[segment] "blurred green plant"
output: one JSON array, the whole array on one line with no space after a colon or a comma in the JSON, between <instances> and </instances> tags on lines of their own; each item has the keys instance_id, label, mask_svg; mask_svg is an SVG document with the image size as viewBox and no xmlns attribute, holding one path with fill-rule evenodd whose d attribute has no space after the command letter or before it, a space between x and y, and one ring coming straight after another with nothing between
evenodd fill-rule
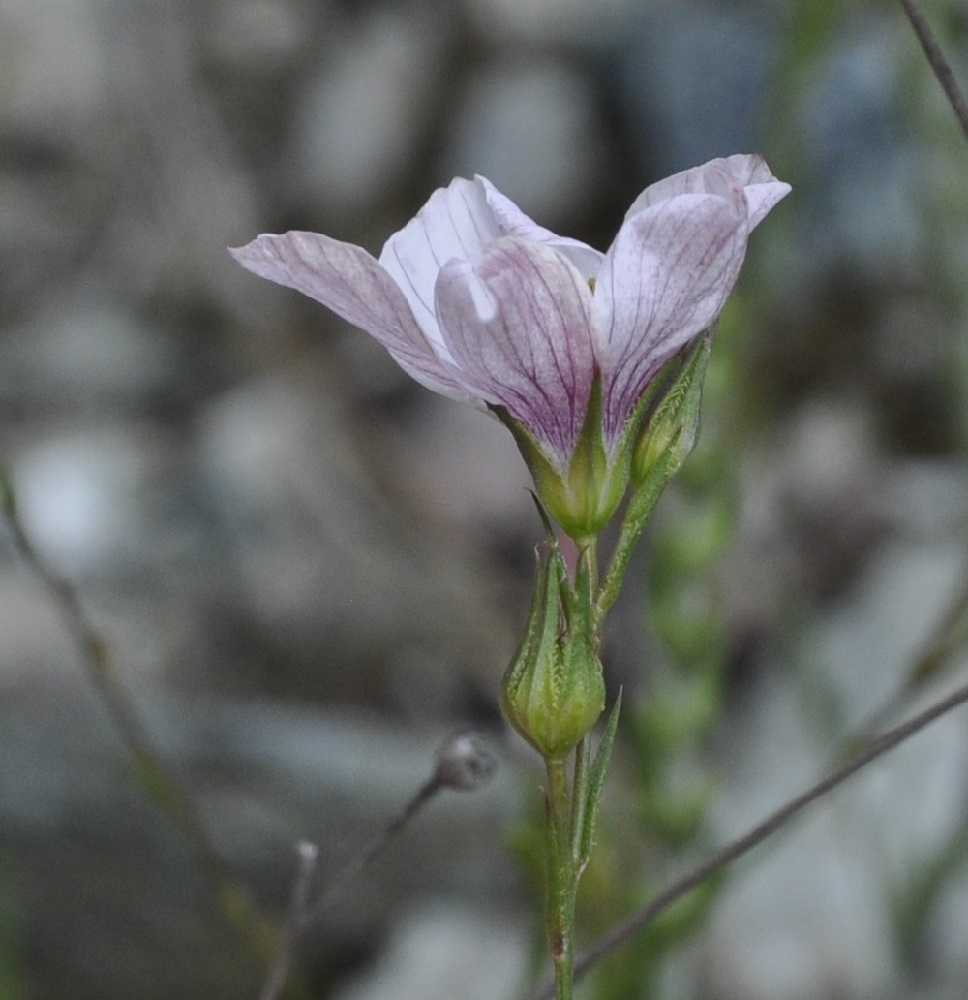
<instances>
[{"instance_id":1,"label":"blurred green plant","mask_svg":"<svg viewBox=\"0 0 968 1000\"><path fill-rule=\"evenodd\" d=\"M641 688L625 720L621 805L613 797L601 840L614 836L618 844L600 843L584 901L589 932L601 933L623 913L633 911L654 895L671 865L701 857L710 847L708 816L717 783L704 751L722 713L729 639L718 608L716 566L733 538L737 509L735 456L740 453L737 407L742 394L741 343L754 321L748 300L739 292L727 305L717 326L704 389L702 431L697 446L675 480L666 503L656 517L648 548L646 618L656 645ZM664 995L668 960L703 926L723 881L713 879L675 904L645 930L635 948L621 949L591 981L595 1000L618 1000L631 996L654 1000Z\"/></svg>"}]
</instances>

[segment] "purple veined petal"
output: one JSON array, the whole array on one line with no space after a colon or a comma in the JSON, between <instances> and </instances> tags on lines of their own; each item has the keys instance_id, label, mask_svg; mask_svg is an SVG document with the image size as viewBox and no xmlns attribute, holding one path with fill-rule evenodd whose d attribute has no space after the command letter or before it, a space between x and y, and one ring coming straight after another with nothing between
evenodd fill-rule
<instances>
[{"instance_id":1,"label":"purple veined petal","mask_svg":"<svg viewBox=\"0 0 968 1000\"><path fill-rule=\"evenodd\" d=\"M691 194L716 194L728 197L732 191L743 187L743 181L730 166L729 159L714 159L699 167L691 168L665 178L647 187L636 199L626 213L625 219L628 220L648 208L682 195Z\"/></svg>"},{"instance_id":2,"label":"purple veined petal","mask_svg":"<svg viewBox=\"0 0 968 1000\"><path fill-rule=\"evenodd\" d=\"M534 222L512 201L504 195L488 180L480 175L475 175L475 180L485 194L487 201L504 233L549 246L557 250L575 265L586 280L597 277L605 255L579 240L560 236Z\"/></svg>"},{"instance_id":3,"label":"purple veined petal","mask_svg":"<svg viewBox=\"0 0 968 1000\"><path fill-rule=\"evenodd\" d=\"M661 365L715 321L736 281L745 253L747 237L746 204L741 189L737 187L730 198L707 194L681 194L640 211L624 223L606 258L593 298L601 316L603 337L598 346L598 358L603 377L605 436L610 443L615 443L635 404Z\"/></svg>"},{"instance_id":4,"label":"purple veined petal","mask_svg":"<svg viewBox=\"0 0 968 1000\"><path fill-rule=\"evenodd\" d=\"M777 180L772 174L764 159L759 154L736 154L726 158L715 159L702 166L690 169L668 177L648 187L633 203L626 214L626 220L648 207L681 194L692 193L726 194L728 187L738 183L744 190L748 202L749 231L753 230L791 189L790 185Z\"/></svg>"},{"instance_id":5,"label":"purple veined petal","mask_svg":"<svg viewBox=\"0 0 968 1000\"><path fill-rule=\"evenodd\" d=\"M480 395L504 406L512 416L529 428L561 471L565 471L583 426L595 371L593 351L594 322L589 284L577 269L553 249L519 237L506 236L485 247L481 262L476 268L466 262L451 262L442 269L437 289L437 315L455 360Z\"/></svg>"},{"instance_id":6,"label":"purple veined petal","mask_svg":"<svg viewBox=\"0 0 968 1000\"><path fill-rule=\"evenodd\" d=\"M748 205L748 226L750 233L761 223L771 209L793 189L788 183L777 180L772 174L764 159L759 154L736 154L719 162L743 185Z\"/></svg>"},{"instance_id":7,"label":"purple veined petal","mask_svg":"<svg viewBox=\"0 0 968 1000\"><path fill-rule=\"evenodd\" d=\"M326 306L349 323L368 332L383 345L406 371L428 388L460 400L474 400L459 371L436 351L415 321L405 297L393 280L371 255L360 247L322 235L302 232L292 232L282 235L261 235L246 246L229 250L236 261L256 275L301 292Z\"/></svg>"},{"instance_id":8,"label":"purple veined petal","mask_svg":"<svg viewBox=\"0 0 968 1000\"><path fill-rule=\"evenodd\" d=\"M463 178L455 178L448 187L436 190L427 202L406 226L386 241L378 262L400 287L420 327L442 356L449 357L437 324L434 300L436 282L442 266L454 259L477 263L483 247L501 235L501 230L482 192L474 182Z\"/></svg>"}]
</instances>

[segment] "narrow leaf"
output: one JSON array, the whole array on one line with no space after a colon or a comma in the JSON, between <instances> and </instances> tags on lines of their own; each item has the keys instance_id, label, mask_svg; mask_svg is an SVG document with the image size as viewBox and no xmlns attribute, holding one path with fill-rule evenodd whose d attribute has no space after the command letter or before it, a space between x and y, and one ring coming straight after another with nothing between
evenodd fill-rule
<instances>
[{"instance_id":1,"label":"narrow leaf","mask_svg":"<svg viewBox=\"0 0 968 1000\"><path fill-rule=\"evenodd\" d=\"M595 824L603 786L617 730L623 692L620 690L594 758L590 771L581 842L580 859L580 867L584 867L590 858Z\"/></svg>"}]
</instances>

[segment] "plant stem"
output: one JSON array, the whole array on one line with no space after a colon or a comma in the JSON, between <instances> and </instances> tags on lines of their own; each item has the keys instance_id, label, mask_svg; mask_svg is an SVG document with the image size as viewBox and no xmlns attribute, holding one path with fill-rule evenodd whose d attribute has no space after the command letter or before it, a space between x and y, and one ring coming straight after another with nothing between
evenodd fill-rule
<instances>
[{"instance_id":1,"label":"plant stem","mask_svg":"<svg viewBox=\"0 0 968 1000\"><path fill-rule=\"evenodd\" d=\"M550 951L554 967L557 1000L573 1000L574 929L575 902L577 874L571 844L571 820L574 812L568 785L565 760L546 759L548 782L548 834L547 931Z\"/></svg>"},{"instance_id":2,"label":"plant stem","mask_svg":"<svg viewBox=\"0 0 968 1000\"><path fill-rule=\"evenodd\" d=\"M913 28L931 69L942 88L964 134L968 139L968 100L959 86L950 62L946 58L919 5L916 0L900 0L901 5Z\"/></svg>"},{"instance_id":3,"label":"plant stem","mask_svg":"<svg viewBox=\"0 0 968 1000\"><path fill-rule=\"evenodd\" d=\"M593 642L600 642L601 630L608 612L617 599L634 549L647 523L648 519L668 481L668 476L653 476L634 494L625 513L617 542L603 580L597 590L592 613Z\"/></svg>"}]
</instances>

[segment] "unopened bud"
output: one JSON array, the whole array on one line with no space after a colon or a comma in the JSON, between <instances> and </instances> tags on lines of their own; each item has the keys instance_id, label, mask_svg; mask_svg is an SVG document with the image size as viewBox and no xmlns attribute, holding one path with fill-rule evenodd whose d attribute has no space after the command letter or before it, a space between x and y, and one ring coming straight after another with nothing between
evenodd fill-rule
<instances>
[{"instance_id":1,"label":"unopened bud","mask_svg":"<svg viewBox=\"0 0 968 1000\"><path fill-rule=\"evenodd\" d=\"M637 488L654 476L664 484L678 471L692 450L698 437L702 390L711 347L711 336L706 332L686 352L674 381L639 434L632 460L632 481Z\"/></svg>"},{"instance_id":2,"label":"unopened bud","mask_svg":"<svg viewBox=\"0 0 968 1000\"><path fill-rule=\"evenodd\" d=\"M549 552L540 563L525 638L507 670L502 685L502 707L509 722L545 759L562 760L592 728L604 708L605 688L601 665L584 627L574 621L569 622L561 601L562 586L566 584L567 573L556 543L549 542Z\"/></svg>"}]
</instances>

